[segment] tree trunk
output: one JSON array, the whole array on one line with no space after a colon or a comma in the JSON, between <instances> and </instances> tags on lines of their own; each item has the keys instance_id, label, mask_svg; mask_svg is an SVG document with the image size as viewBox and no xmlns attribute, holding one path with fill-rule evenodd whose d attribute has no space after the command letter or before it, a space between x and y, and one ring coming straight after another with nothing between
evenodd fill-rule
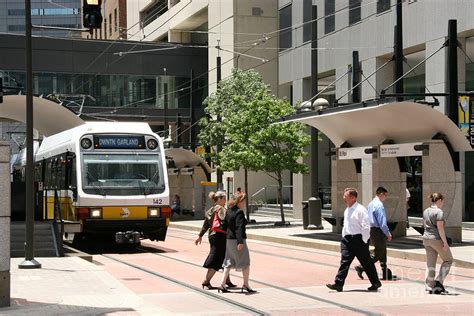
<instances>
[{"instance_id":1,"label":"tree trunk","mask_svg":"<svg viewBox=\"0 0 474 316\"><path fill-rule=\"evenodd\" d=\"M282 185L282 176L281 172L279 172L277 173L278 179L278 199L279 197L281 215L282 225L285 225L285 221L283 204Z\"/></svg>"},{"instance_id":2,"label":"tree trunk","mask_svg":"<svg viewBox=\"0 0 474 316\"><path fill-rule=\"evenodd\" d=\"M248 169L246 168L244 168L244 183L245 191L247 195L247 198L245 199L246 203L246 213L247 221L250 222L250 216L249 203L249 199L248 192L249 194L248 187Z\"/></svg>"}]
</instances>

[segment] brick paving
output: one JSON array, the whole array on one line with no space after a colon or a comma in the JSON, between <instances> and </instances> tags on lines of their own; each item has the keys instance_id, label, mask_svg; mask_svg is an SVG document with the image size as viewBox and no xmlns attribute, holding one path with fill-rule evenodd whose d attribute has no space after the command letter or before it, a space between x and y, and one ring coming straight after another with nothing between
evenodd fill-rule
<instances>
[{"instance_id":1,"label":"brick paving","mask_svg":"<svg viewBox=\"0 0 474 316\"><path fill-rule=\"evenodd\" d=\"M429 295L424 292L424 261L410 260L400 257L389 257L389 263L394 273L404 279L385 283L378 293L369 293L365 290L370 283L366 280L359 280L354 272L350 271L343 293L338 293L327 289L324 284L333 281L339 261L338 251L316 246L304 247L306 243L298 243L299 238L315 240L299 236L305 233L300 226L288 228L268 229L249 229L249 236L262 236L277 243L263 242L260 237L248 240L251 256L251 286L260 292L254 296L237 293L218 294L215 290L211 294L244 304L273 315L293 315L326 314L337 315L372 314L396 315L403 314L474 315L474 269L454 265L445 283L451 295ZM169 315L176 314L237 315L250 314L225 302L159 278L142 271L130 268L101 255L95 255L93 263L75 257L53 258L36 258L42 265L42 269L22 270L18 269L21 258L11 258L11 307L0 308L0 315ZM151 252L110 255L199 288L205 273L201 265L209 251L206 239L200 247L193 244L199 222L193 221L173 223L166 241L158 243L146 241L141 244ZM466 247L457 247L456 251L465 261L474 256L468 242ZM232 276L234 284L242 285L241 274L233 271ZM220 273L214 277L213 284L218 285ZM419 249L400 249L408 253Z\"/></svg>"}]
</instances>

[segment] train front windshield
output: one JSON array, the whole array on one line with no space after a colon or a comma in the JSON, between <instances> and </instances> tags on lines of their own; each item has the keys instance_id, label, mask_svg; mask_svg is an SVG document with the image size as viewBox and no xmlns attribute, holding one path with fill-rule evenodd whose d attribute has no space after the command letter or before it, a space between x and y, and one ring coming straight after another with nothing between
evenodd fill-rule
<instances>
[{"instance_id":1,"label":"train front windshield","mask_svg":"<svg viewBox=\"0 0 474 316\"><path fill-rule=\"evenodd\" d=\"M130 195L146 195L162 193L165 189L162 161L160 154L102 154L84 153L82 157L82 173L83 191L88 194L109 195L123 196Z\"/></svg>"}]
</instances>

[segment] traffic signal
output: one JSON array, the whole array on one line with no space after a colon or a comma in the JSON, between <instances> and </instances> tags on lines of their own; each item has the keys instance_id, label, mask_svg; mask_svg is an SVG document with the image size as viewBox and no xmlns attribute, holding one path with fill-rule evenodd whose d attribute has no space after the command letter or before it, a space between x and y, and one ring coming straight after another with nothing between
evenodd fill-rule
<instances>
[{"instance_id":1,"label":"traffic signal","mask_svg":"<svg viewBox=\"0 0 474 316\"><path fill-rule=\"evenodd\" d=\"M101 25L103 20L101 12L101 8L102 0L83 0L83 23L84 27L92 29L94 28L96 29L101 28Z\"/></svg>"}]
</instances>

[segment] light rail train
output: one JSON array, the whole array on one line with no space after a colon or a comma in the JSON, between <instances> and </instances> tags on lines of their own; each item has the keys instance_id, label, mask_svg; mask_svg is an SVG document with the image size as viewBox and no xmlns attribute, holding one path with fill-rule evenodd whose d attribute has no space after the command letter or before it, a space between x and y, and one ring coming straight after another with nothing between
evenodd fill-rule
<instances>
[{"instance_id":1,"label":"light rail train","mask_svg":"<svg viewBox=\"0 0 474 316\"><path fill-rule=\"evenodd\" d=\"M115 238L116 243L138 243L141 238L164 241L171 214L166 160L162 141L146 123L104 122L86 122L81 125L45 138L35 152L36 216L36 220L60 220L63 225L62 233L67 235L74 232L74 241L79 241L90 236L95 237ZM13 182L25 182L25 153L21 152L18 158L13 165Z\"/></svg>"}]
</instances>

